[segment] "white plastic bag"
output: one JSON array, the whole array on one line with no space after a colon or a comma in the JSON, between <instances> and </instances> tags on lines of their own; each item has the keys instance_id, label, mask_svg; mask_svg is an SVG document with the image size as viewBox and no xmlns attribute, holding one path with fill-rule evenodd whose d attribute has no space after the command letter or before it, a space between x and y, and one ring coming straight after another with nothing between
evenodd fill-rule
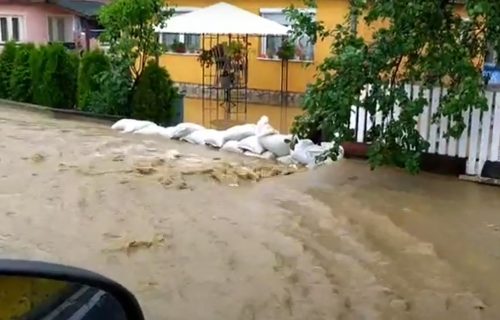
<instances>
[{"instance_id":1,"label":"white plastic bag","mask_svg":"<svg viewBox=\"0 0 500 320\"><path fill-rule=\"evenodd\" d=\"M172 139L179 139L186 136L195 131L204 129L204 127L197 124L191 123L186 123L181 123L176 126L173 135L172 134Z\"/></svg>"},{"instance_id":2,"label":"white plastic bag","mask_svg":"<svg viewBox=\"0 0 500 320\"><path fill-rule=\"evenodd\" d=\"M158 132L159 135L163 137L168 139L172 139L172 137L175 131L175 126L171 126L173 127L159 127Z\"/></svg>"},{"instance_id":3,"label":"white plastic bag","mask_svg":"<svg viewBox=\"0 0 500 320\"><path fill-rule=\"evenodd\" d=\"M257 123L256 130L256 136L261 137L269 135L278 134L279 132L272 127L269 123L269 118L266 116L262 116Z\"/></svg>"},{"instance_id":4,"label":"white plastic bag","mask_svg":"<svg viewBox=\"0 0 500 320\"><path fill-rule=\"evenodd\" d=\"M251 136L242 140L238 143L238 147L241 149L245 151L249 151L256 154L262 154L265 150L259 142L257 136Z\"/></svg>"},{"instance_id":5,"label":"white plastic bag","mask_svg":"<svg viewBox=\"0 0 500 320\"><path fill-rule=\"evenodd\" d=\"M229 152L239 153L243 153L243 150L238 147L238 145L239 141L238 141L230 140L232 141L227 141L221 148L221 150Z\"/></svg>"},{"instance_id":6,"label":"white plastic bag","mask_svg":"<svg viewBox=\"0 0 500 320\"><path fill-rule=\"evenodd\" d=\"M244 154L245 155L251 157L253 157L268 160L272 160L276 159L276 157L272 152L268 151L266 151L261 154L257 154L249 151L245 151Z\"/></svg>"},{"instance_id":7,"label":"white plastic bag","mask_svg":"<svg viewBox=\"0 0 500 320\"><path fill-rule=\"evenodd\" d=\"M233 140L236 141L240 141L250 136L255 135L257 125L253 124L245 124L243 125L237 125L230 128L224 131L224 138L225 142Z\"/></svg>"},{"instance_id":8,"label":"white plastic bag","mask_svg":"<svg viewBox=\"0 0 500 320\"><path fill-rule=\"evenodd\" d=\"M221 148L224 144L225 141L224 136L224 131L212 130L205 140L205 144L215 148Z\"/></svg>"},{"instance_id":9,"label":"white plastic bag","mask_svg":"<svg viewBox=\"0 0 500 320\"><path fill-rule=\"evenodd\" d=\"M133 132L134 134L149 135L159 135L159 134L161 130L159 126L155 124L152 124L140 129Z\"/></svg>"},{"instance_id":10,"label":"white plastic bag","mask_svg":"<svg viewBox=\"0 0 500 320\"><path fill-rule=\"evenodd\" d=\"M265 149L270 151L278 157L282 157L291 154L290 144L292 137L291 135L273 134L259 137L259 142Z\"/></svg>"},{"instance_id":11,"label":"white plastic bag","mask_svg":"<svg viewBox=\"0 0 500 320\"><path fill-rule=\"evenodd\" d=\"M185 141L189 143L201 145L204 145L206 142L206 140L213 136L215 132L218 132L216 130L210 129L201 129L203 130L198 130L194 131L186 136L181 138L180 140Z\"/></svg>"},{"instance_id":12,"label":"white plastic bag","mask_svg":"<svg viewBox=\"0 0 500 320\"><path fill-rule=\"evenodd\" d=\"M156 125L152 122L148 121L132 120L132 121L127 122L122 131L122 133L131 133L142 129L146 127L152 125Z\"/></svg>"}]
</instances>

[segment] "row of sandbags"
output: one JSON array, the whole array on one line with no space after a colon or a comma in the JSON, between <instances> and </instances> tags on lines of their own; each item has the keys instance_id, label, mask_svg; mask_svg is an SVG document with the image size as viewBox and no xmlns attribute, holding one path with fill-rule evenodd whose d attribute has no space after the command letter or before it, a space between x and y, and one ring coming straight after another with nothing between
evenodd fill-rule
<instances>
[{"instance_id":1,"label":"row of sandbags","mask_svg":"<svg viewBox=\"0 0 500 320\"><path fill-rule=\"evenodd\" d=\"M262 116L256 124L249 124L237 125L225 130L208 129L193 123L182 123L172 127L161 127L152 122L129 119L121 119L110 128L126 133L161 136L170 139L176 139L194 144L207 145L225 151L240 153L250 156L268 159L275 159L282 164L302 164L311 167L318 165L316 159L332 147L331 143L323 143L317 146L310 140L297 140L293 150L289 147L293 136L281 134L270 125L268 116Z\"/></svg>"}]
</instances>

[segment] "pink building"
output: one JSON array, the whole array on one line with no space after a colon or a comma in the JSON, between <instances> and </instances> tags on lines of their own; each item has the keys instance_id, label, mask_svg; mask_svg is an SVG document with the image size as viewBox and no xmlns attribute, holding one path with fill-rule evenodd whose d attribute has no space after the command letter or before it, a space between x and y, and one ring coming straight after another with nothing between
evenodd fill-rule
<instances>
[{"instance_id":1,"label":"pink building","mask_svg":"<svg viewBox=\"0 0 500 320\"><path fill-rule=\"evenodd\" d=\"M28 42L39 44L43 44L51 42L61 42L70 47L88 47L90 30L97 28L96 16L105 1L88 0L0 0L0 46L9 41Z\"/></svg>"}]
</instances>

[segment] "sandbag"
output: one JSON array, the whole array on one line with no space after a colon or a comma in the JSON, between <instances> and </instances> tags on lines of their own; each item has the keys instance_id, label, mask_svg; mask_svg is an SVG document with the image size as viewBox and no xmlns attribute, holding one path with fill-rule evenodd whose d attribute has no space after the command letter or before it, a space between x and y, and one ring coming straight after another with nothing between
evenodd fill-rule
<instances>
[{"instance_id":1,"label":"sandbag","mask_svg":"<svg viewBox=\"0 0 500 320\"><path fill-rule=\"evenodd\" d=\"M238 153L243 153L243 150L238 147L238 145L239 141L231 140L232 141L227 141L221 148L222 152L223 151Z\"/></svg>"},{"instance_id":2,"label":"sandbag","mask_svg":"<svg viewBox=\"0 0 500 320\"><path fill-rule=\"evenodd\" d=\"M127 122L123 130L122 129L122 133L131 133L142 129L146 127L152 125L156 125L152 122L148 121L133 120L128 122Z\"/></svg>"},{"instance_id":3,"label":"sandbag","mask_svg":"<svg viewBox=\"0 0 500 320\"><path fill-rule=\"evenodd\" d=\"M256 136L261 137L263 137L269 135L278 134L279 132L272 127L269 123L269 118L266 116L262 116L257 123L256 128Z\"/></svg>"},{"instance_id":4,"label":"sandbag","mask_svg":"<svg viewBox=\"0 0 500 320\"><path fill-rule=\"evenodd\" d=\"M265 149L270 151L278 157L282 157L291 154L290 144L292 137L291 135L275 134L267 135L259 137L259 142Z\"/></svg>"},{"instance_id":5,"label":"sandbag","mask_svg":"<svg viewBox=\"0 0 500 320\"><path fill-rule=\"evenodd\" d=\"M255 135L257 125L253 124L245 124L243 125L237 125L230 128L224 131L224 138L225 142L233 140L236 141L240 141L250 136Z\"/></svg>"},{"instance_id":6,"label":"sandbag","mask_svg":"<svg viewBox=\"0 0 500 320\"><path fill-rule=\"evenodd\" d=\"M276 159L278 163L286 165L290 165L297 164L297 163L293 158L291 155L286 155L288 156L283 156Z\"/></svg>"},{"instance_id":7,"label":"sandbag","mask_svg":"<svg viewBox=\"0 0 500 320\"><path fill-rule=\"evenodd\" d=\"M176 126L174 131L172 135L172 139L179 139L186 136L195 131L204 129L204 127L197 124L191 123L185 122L187 123L181 123Z\"/></svg>"},{"instance_id":8,"label":"sandbag","mask_svg":"<svg viewBox=\"0 0 500 320\"><path fill-rule=\"evenodd\" d=\"M262 154L265 150L259 142L257 136L251 136L242 140L238 143L238 147L241 149L245 151L249 151L256 154Z\"/></svg>"},{"instance_id":9,"label":"sandbag","mask_svg":"<svg viewBox=\"0 0 500 320\"><path fill-rule=\"evenodd\" d=\"M209 146L216 148L221 148L224 144L225 140L224 135L224 131L221 131L213 130L207 137L205 140L205 144L207 144Z\"/></svg>"},{"instance_id":10,"label":"sandbag","mask_svg":"<svg viewBox=\"0 0 500 320\"><path fill-rule=\"evenodd\" d=\"M149 135L159 135L159 134L161 130L159 126L155 124L152 124L140 129L133 132L134 134Z\"/></svg>"},{"instance_id":11,"label":"sandbag","mask_svg":"<svg viewBox=\"0 0 500 320\"><path fill-rule=\"evenodd\" d=\"M272 152L268 151L266 151L261 154L254 153L249 151L245 151L244 154L245 155L251 157L253 157L268 160L272 160L276 159L276 157Z\"/></svg>"},{"instance_id":12,"label":"sandbag","mask_svg":"<svg viewBox=\"0 0 500 320\"><path fill-rule=\"evenodd\" d=\"M181 138L180 140L183 141L194 144L203 145L205 144L207 139L211 138L217 131L218 130L208 129L201 129L203 130L198 130L194 131L186 136Z\"/></svg>"},{"instance_id":13,"label":"sandbag","mask_svg":"<svg viewBox=\"0 0 500 320\"><path fill-rule=\"evenodd\" d=\"M320 145L315 145L312 141L308 139L299 140L291 154L293 160L310 168L313 168L319 165L328 164L334 163L332 159L328 157L323 161L318 162L316 158L324 154L333 147L333 143L329 143L327 142ZM343 157L344 151L342 147L339 147L339 152L338 161Z\"/></svg>"},{"instance_id":14,"label":"sandbag","mask_svg":"<svg viewBox=\"0 0 500 320\"><path fill-rule=\"evenodd\" d=\"M114 123L111 127L111 129L116 130L123 130L131 123L135 123L136 120L132 119L122 119Z\"/></svg>"},{"instance_id":15,"label":"sandbag","mask_svg":"<svg viewBox=\"0 0 500 320\"><path fill-rule=\"evenodd\" d=\"M171 126L173 127L159 127L158 130L158 134L163 137L168 139L172 139L172 137L175 131L175 126Z\"/></svg>"},{"instance_id":16,"label":"sandbag","mask_svg":"<svg viewBox=\"0 0 500 320\"><path fill-rule=\"evenodd\" d=\"M292 159L297 162L304 165L309 166L316 164L316 158L322 154L327 150L320 146L314 144L311 140L307 139L303 139L298 141L294 149L291 153Z\"/></svg>"}]
</instances>

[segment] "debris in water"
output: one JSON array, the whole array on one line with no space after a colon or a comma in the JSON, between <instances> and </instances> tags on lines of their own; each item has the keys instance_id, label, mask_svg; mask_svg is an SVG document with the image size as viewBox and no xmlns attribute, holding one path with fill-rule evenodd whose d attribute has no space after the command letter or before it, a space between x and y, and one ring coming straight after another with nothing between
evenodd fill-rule
<instances>
[{"instance_id":1,"label":"debris in water","mask_svg":"<svg viewBox=\"0 0 500 320\"><path fill-rule=\"evenodd\" d=\"M174 177L170 176L163 176L158 179L158 180L164 187L168 187L172 185L175 179Z\"/></svg>"},{"instance_id":2,"label":"debris in water","mask_svg":"<svg viewBox=\"0 0 500 320\"><path fill-rule=\"evenodd\" d=\"M121 236L117 234L114 234L109 232L105 232L104 234L103 232L103 237L105 238L112 239L116 239L121 238Z\"/></svg>"},{"instance_id":3,"label":"debris in water","mask_svg":"<svg viewBox=\"0 0 500 320\"><path fill-rule=\"evenodd\" d=\"M145 249L149 249L155 246L159 245L165 241L165 235L161 234L156 234L153 238L152 240L133 240L126 243L126 245L120 247L115 249L111 249L105 250L103 251L111 252L118 251L122 251L126 252L127 255L129 255L138 251L138 250Z\"/></svg>"},{"instance_id":4,"label":"debris in water","mask_svg":"<svg viewBox=\"0 0 500 320\"><path fill-rule=\"evenodd\" d=\"M156 172L156 169L151 166L146 166L148 167L136 167L134 168L136 172L142 175L148 175L152 174Z\"/></svg>"},{"instance_id":5,"label":"debris in water","mask_svg":"<svg viewBox=\"0 0 500 320\"><path fill-rule=\"evenodd\" d=\"M113 162L120 162L125 160L125 155L121 154L114 156L112 159Z\"/></svg>"},{"instance_id":6,"label":"debris in water","mask_svg":"<svg viewBox=\"0 0 500 320\"><path fill-rule=\"evenodd\" d=\"M177 189L181 190L185 190L189 189L192 190L185 181L180 182L177 186Z\"/></svg>"},{"instance_id":7,"label":"debris in water","mask_svg":"<svg viewBox=\"0 0 500 320\"><path fill-rule=\"evenodd\" d=\"M495 231L500 231L500 226L493 224L488 224L487 227Z\"/></svg>"},{"instance_id":8,"label":"debris in water","mask_svg":"<svg viewBox=\"0 0 500 320\"><path fill-rule=\"evenodd\" d=\"M393 299L390 303L391 308L401 311L409 311L410 309L410 305L406 300L402 299Z\"/></svg>"},{"instance_id":9,"label":"debris in water","mask_svg":"<svg viewBox=\"0 0 500 320\"><path fill-rule=\"evenodd\" d=\"M151 166L155 167L162 166L165 162L165 160L161 158L155 157L157 158L154 158L151 162Z\"/></svg>"},{"instance_id":10,"label":"debris in water","mask_svg":"<svg viewBox=\"0 0 500 320\"><path fill-rule=\"evenodd\" d=\"M32 161L36 163L39 163L44 161L45 160L45 156L39 153L35 153L31 158Z\"/></svg>"},{"instance_id":11,"label":"debris in water","mask_svg":"<svg viewBox=\"0 0 500 320\"><path fill-rule=\"evenodd\" d=\"M168 160L174 160L180 158L182 156L180 152L174 149L170 150L168 150L165 154L165 158Z\"/></svg>"}]
</instances>

